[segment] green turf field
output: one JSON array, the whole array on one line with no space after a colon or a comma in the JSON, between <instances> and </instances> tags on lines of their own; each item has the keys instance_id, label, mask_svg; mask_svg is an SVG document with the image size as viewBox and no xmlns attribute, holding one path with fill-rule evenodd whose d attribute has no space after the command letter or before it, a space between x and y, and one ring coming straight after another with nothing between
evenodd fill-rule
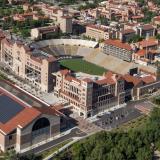
<instances>
[{"instance_id":1,"label":"green turf field","mask_svg":"<svg viewBox=\"0 0 160 160\"><path fill-rule=\"evenodd\" d=\"M61 66L76 72L81 72L90 74L95 75L101 75L108 70L105 70L107 69L101 67L94 64L81 59L71 59L69 60L61 60L60 63Z\"/></svg>"}]
</instances>

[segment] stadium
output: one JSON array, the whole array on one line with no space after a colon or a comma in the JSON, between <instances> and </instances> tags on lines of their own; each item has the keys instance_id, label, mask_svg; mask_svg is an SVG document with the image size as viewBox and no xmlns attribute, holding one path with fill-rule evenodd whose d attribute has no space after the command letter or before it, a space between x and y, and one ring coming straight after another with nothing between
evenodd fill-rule
<instances>
[{"instance_id":1,"label":"stadium","mask_svg":"<svg viewBox=\"0 0 160 160\"><path fill-rule=\"evenodd\" d=\"M122 74L126 74L131 68L140 67L140 68L149 70L151 72L155 72L155 69L149 66L145 66L139 65L136 64L131 62L127 62L115 57L108 55L105 54L100 51L98 46L98 42L86 40L74 39L49 39L51 40L46 40L40 41L33 43L34 47L48 54L50 54L57 58L60 62L63 60L68 60L67 64L68 63L70 63L71 59L82 59L86 61L81 61L85 66L90 65L89 70L94 69L98 67L101 67L98 69L102 70L100 72L101 74L103 70L104 72L104 67L106 70L110 70L114 72ZM73 70L71 69L77 66L75 65L74 65L69 69ZM94 68L93 64L96 64ZM92 65L91 65L88 63L92 63ZM81 65L79 68L81 68L82 64ZM80 70L76 70L74 71L78 71ZM93 71L92 74L94 73Z\"/></svg>"}]
</instances>

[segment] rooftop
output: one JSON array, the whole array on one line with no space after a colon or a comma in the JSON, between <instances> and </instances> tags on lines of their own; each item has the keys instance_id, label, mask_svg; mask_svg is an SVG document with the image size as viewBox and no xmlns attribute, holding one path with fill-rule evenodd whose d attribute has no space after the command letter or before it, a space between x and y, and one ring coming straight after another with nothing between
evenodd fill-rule
<instances>
[{"instance_id":1,"label":"rooftop","mask_svg":"<svg viewBox=\"0 0 160 160\"><path fill-rule=\"evenodd\" d=\"M85 73L79 72L77 72L74 74L75 78L76 78L80 80L85 80L86 81L87 80L88 82L89 79L93 81L97 80L101 80L104 79L104 76L93 75Z\"/></svg>"},{"instance_id":2,"label":"rooftop","mask_svg":"<svg viewBox=\"0 0 160 160\"><path fill-rule=\"evenodd\" d=\"M151 30L155 28L153 26L149 24L146 24L142 26L142 29L145 30Z\"/></svg>"},{"instance_id":3,"label":"rooftop","mask_svg":"<svg viewBox=\"0 0 160 160\"><path fill-rule=\"evenodd\" d=\"M1 88L0 89L0 125L0 129L3 133L7 134L14 130L15 129L19 126L24 127L41 114L41 112L40 112L34 108L33 108L28 105L26 105L26 103L21 101L21 100L14 96L12 94Z\"/></svg>"},{"instance_id":4,"label":"rooftop","mask_svg":"<svg viewBox=\"0 0 160 160\"><path fill-rule=\"evenodd\" d=\"M142 49L139 50L135 53L140 56L144 56L146 54L146 50Z\"/></svg>"},{"instance_id":5,"label":"rooftop","mask_svg":"<svg viewBox=\"0 0 160 160\"><path fill-rule=\"evenodd\" d=\"M45 33L54 32L57 30L57 26L47 26L45 27L40 27L36 29L38 29L40 33L44 33L45 35Z\"/></svg>"},{"instance_id":6,"label":"rooftop","mask_svg":"<svg viewBox=\"0 0 160 160\"><path fill-rule=\"evenodd\" d=\"M125 29L127 30L123 30L122 33L123 34L127 34L134 33L136 32L132 29Z\"/></svg>"},{"instance_id":7,"label":"rooftop","mask_svg":"<svg viewBox=\"0 0 160 160\"><path fill-rule=\"evenodd\" d=\"M100 85L108 85L108 84L110 85L115 84L117 80L123 78L121 75L114 73L110 71L109 71L105 73L101 76L93 75L80 72L76 72L72 73L66 70L62 70L59 72L63 75L65 75L65 79L68 81L72 82L72 81L80 83L83 81L89 83L96 83Z\"/></svg>"},{"instance_id":8,"label":"rooftop","mask_svg":"<svg viewBox=\"0 0 160 160\"><path fill-rule=\"evenodd\" d=\"M106 26L100 25L88 25L87 27L93 28L99 30L106 32L108 31L108 28Z\"/></svg>"},{"instance_id":9,"label":"rooftop","mask_svg":"<svg viewBox=\"0 0 160 160\"><path fill-rule=\"evenodd\" d=\"M147 47L154 46L158 45L158 41L155 39L150 39L146 40L143 40L137 43L144 48Z\"/></svg>"},{"instance_id":10,"label":"rooftop","mask_svg":"<svg viewBox=\"0 0 160 160\"><path fill-rule=\"evenodd\" d=\"M146 84L152 83L156 81L156 80L155 76L152 75L148 73L144 72L140 72L140 73L132 75L128 74L124 75L123 77L125 80L126 81L134 84L134 86L138 85L141 81L142 82Z\"/></svg>"},{"instance_id":11,"label":"rooftop","mask_svg":"<svg viewBox=\"0 0 160 160\"><path fill-rule=\"evenodd\" d=\"M116 46L116 47L121 48L126 50L131 51L132 49L130 45L126 43L123 43L119 40L115 40L109 39L105 41L105 44Z\"/></svg>"},{"instance_id":12,"label":"rooftop","mask_svg":"<svg viewBox=\"0 0 160 160\"><path fill-rule=\"evenodd\" d=\"M7 122L20 112L23 111L24 107L24 106L16 101L12 98L1 92L0 93L0 121L1 123L5 123Z\"/></svg>"}]
</instances>

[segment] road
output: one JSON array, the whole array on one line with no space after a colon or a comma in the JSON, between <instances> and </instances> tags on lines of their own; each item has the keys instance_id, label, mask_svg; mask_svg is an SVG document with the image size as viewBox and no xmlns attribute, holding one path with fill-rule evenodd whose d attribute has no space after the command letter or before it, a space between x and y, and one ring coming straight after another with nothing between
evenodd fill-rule
<instances>
[{"instance_id":1,"label":"road","mask_svg":"<svg viewBox=\"0 0 160 160\"><path fill-rule=\"evenodd\" d=\"M53 147L62 142L66 140L72 139L74 137L82 137L88 135L80 130L81 129L76 128L74 129L68 134L64 136L54 140L42 145L35 148L31 150L24 153L22 153L22 155L33 154L31 153L37 154L49 149L49 148Z\"/></svg>"}]
</instances>

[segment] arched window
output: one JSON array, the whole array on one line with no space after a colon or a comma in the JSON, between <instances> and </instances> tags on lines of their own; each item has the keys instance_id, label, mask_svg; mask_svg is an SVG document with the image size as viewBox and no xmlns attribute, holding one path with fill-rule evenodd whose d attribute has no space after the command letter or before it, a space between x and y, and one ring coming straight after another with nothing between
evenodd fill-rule
<instances>
[{"instance_id":1,"label":"arched window","mask_svg":"<svg viewBox=\"0 0 160 160\"><path fill-rule=\"evenodd\" d=\"M48 119L43 117L43 118L38 119L33 126L32 131L34 131L45 128L50 126L50 123Z\"/></svg>"}]
</instances>

